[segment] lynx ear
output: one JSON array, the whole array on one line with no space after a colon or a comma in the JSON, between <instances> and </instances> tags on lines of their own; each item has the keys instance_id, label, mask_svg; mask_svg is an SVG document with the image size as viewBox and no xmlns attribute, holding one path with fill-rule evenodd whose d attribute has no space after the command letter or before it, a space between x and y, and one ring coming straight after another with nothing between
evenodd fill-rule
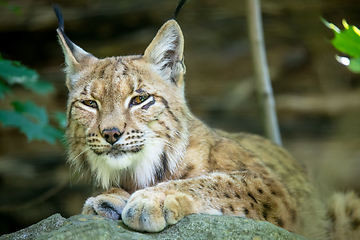
<instances>
[{"instance_id":1,"label":"lynx ear","mask_svg":"<svg viewBox=\"0 0 360 240\"><path fill-rule=\"evenodd\" d=\"M150 64L152 64L154 69L161 77L174 83L180 86L183 84L183 76L185 73L185 66L183 62L183 58L184 40L182 32L179 26L175 20L168 20L160 29L155 37L145 51L144 58L148 60Z\"/></svg>"},{"instance_id":2,"label":"lynx ear","mask_svg":"<svg viewBox=\"0 0 360 240\"><path fill-rule=\"evenodd\" d=\"M75 83L73 77L74 73L75 74L80 70L82 66L87 65L97 60L97 58L92 55L73 43L65 34L64 29L64 23L61 11L57 5L54 5L54 10L58 19L59 26L57 30L58 35L60 44L62 48L65 58L67 78L67 87L71 90Z\"/></svg>"}]
</instances>

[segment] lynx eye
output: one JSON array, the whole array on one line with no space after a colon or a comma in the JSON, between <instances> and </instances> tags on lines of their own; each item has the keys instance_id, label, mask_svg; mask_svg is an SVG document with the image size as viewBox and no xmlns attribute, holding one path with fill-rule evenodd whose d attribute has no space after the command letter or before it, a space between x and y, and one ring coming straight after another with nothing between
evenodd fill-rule
<instances>
[{"instance_id":1,"label":"lynx eye","mask_svg":"<svg viewBox=\"0 0 360 240\"><path fill-rule=\"evenodd\" d=\"M150 95L141 95L137 96L133 98L132 99L130 103L130 106L135 105L141 104L143 102L150 97L148 96Z\"/></svg>"},{"instance_id":2,"label":"lynx eye","mask_svg":"<svg viewBox=\"0 0 360 240\"><path fill-rule=\"evenodd\" d=\"M96 102L97 101L89 100L84 100L80 102L87 106L94 108L98 108L98 106Z\"/></svg>"}]
</instances>

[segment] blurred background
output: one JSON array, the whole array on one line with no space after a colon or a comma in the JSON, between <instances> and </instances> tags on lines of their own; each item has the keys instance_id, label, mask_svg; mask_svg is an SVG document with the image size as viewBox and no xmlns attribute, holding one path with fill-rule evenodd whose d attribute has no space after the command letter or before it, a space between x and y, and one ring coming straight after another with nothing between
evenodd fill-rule
<instances>
[{"instance_id":1,"label":"blurred background","mask_svg":"<svg viewBox=\"0 0 360 240\"><path fill-rule=\"evenodd\" d=\"M295 157L309 167L325 197L334 190L360 190L360 74L354 74L335 60L336 51L329 42L334 34L320 20L320 16L342 28L341 19L346 19L349 24L360 27L360 2L356 0L262 0L264 33L272 82L277 105L277 111L284 145ZM246 13L246 1L224 0L190 0L177 17L185 36L186 94L190 106L194 113L211 126L233 132L242 131L263 134L262 122L254 89L253 71L248 37ZM66 217L80 213L85 199L97 190L89 183L77 178L66 163L65 147L59 142L52 144L43 141L30 141L16 128L0 126L0 234L9 233L28 226L56 213ZM51 112L66 112L67 90L64 83L64 60L56 35L57 21L52 9L53 0L0 0L0 52L3 59L15 60L37 71L43 79L54 84L55 92L41 96L19 86L13 86L13 94L1 100L1 109L11 108L9 102L31 100ZM66 34L73 42L100 58L119 55L142 54L162 24L170 18L178 2L174 0L57 0L64 14Z\"/></svg>"}]
</instances>

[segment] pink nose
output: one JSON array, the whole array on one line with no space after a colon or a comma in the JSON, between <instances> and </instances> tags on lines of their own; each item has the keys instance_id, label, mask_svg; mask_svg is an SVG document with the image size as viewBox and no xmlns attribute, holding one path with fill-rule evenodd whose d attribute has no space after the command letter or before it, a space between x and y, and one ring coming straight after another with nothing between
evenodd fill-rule
<instances>
[{"instance_id":1,"label":"pink nose","mask_svg":"<svg viewBox=\"0 0 360 240\"><path fill-rule=\"evenodd\" d=\"M105 140L109 143L113 145L113 144L119 140L122 134L119 130L118 128L114 127L112 128L107 128L102 131L102 135Z\"/></svg>"}]
</instances>

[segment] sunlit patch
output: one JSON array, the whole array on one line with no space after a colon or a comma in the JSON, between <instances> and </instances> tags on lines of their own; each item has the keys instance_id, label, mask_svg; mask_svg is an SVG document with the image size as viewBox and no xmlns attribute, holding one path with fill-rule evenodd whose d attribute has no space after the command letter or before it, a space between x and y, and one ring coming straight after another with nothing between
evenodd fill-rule
<instances>
[{"instance_id":1,"label":"sunlit patch","mask_svg":"<svg viewBox=\"0 0 360 240\"><path fill-rule=\"evenodd\" d=\"M326 21L325 19L321 18L321 21L330 29L331 29L337 33L340 33L340 29L336 26L333 24Z\"/></svg>"},{"instance_id":2,"label":"sunlit patch","mask_svg":"<svg viewBox=\"0 0 360 240\"><path fill-rule=\"evenodd\" d=\"M345 29L349 29L349 26L345 19L344 20L343 18L342 23Z\"/></svg>"},{"instance_id":3,"label":"sunlit patch","mask_svg":"<svg viewBox=\"0 0 360 240\"><path fill-rule=\"evenodd\" d=\"M356 26L352 26L354 32L359 36L360 36L360 31Z\"/></svg>"},{"instance_id":4,"label":"sunlit patch","mask_svg":"<svg viewBox=\"0 0 360 240\"><path fill-rule=\"evenodd\" d=\"M350 64L350 59L346 57L341 57L337 55L335 57L338 62L346 66L349 66Z\"/></svg>"}]
</instances>

